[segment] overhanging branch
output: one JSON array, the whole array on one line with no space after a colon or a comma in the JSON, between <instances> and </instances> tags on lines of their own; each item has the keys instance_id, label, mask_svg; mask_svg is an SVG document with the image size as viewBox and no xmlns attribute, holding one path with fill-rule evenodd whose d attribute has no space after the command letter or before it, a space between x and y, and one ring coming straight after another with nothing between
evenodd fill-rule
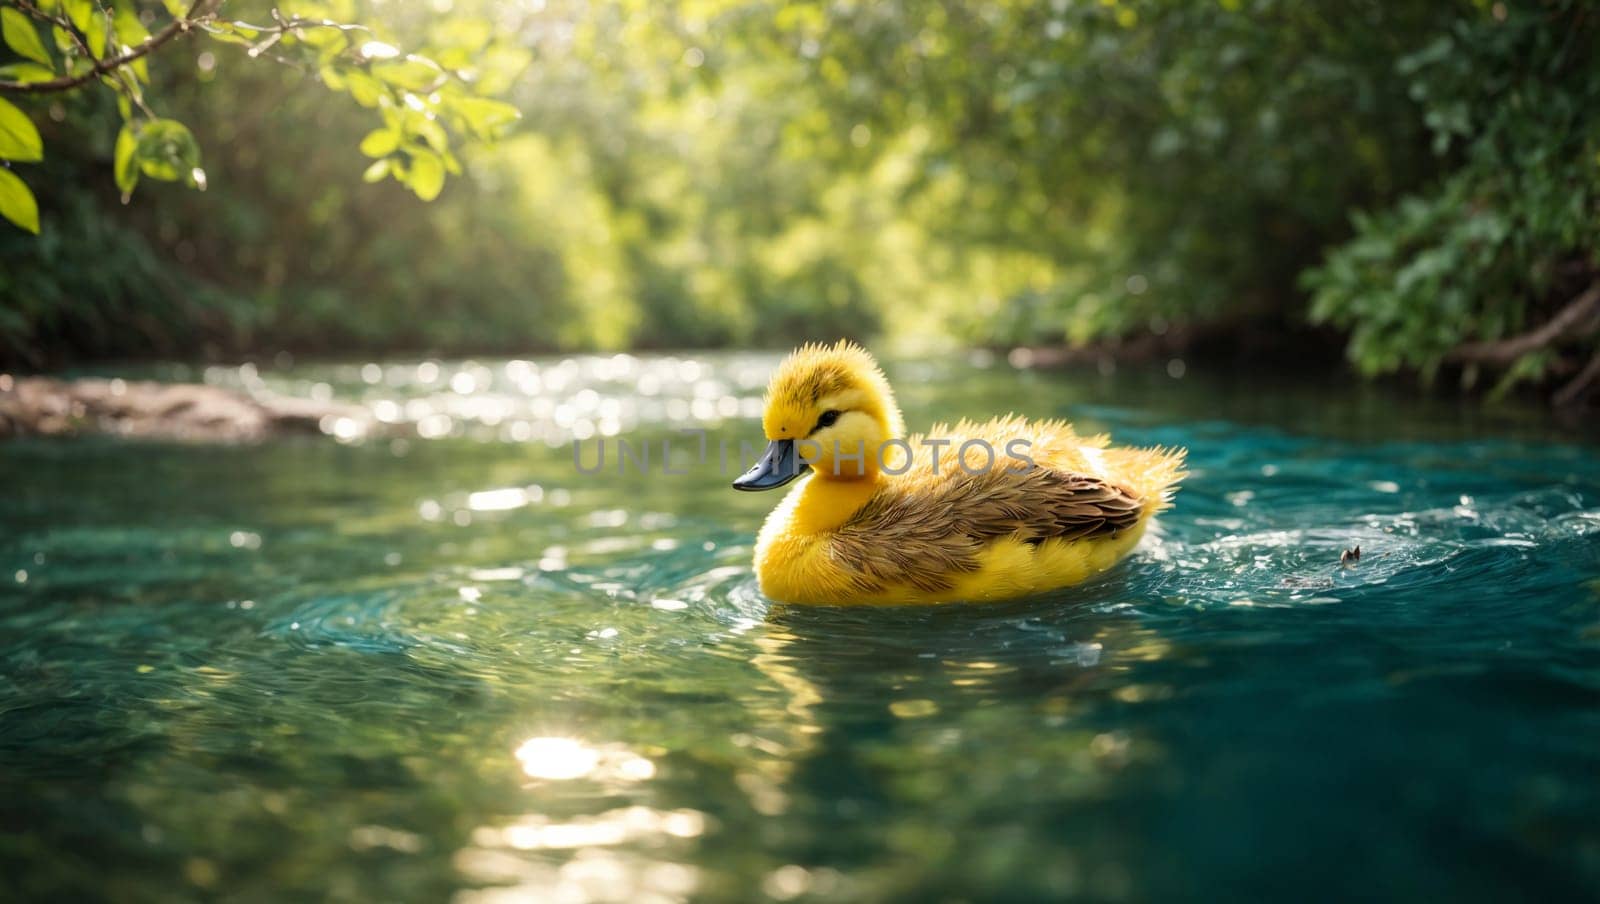
<instances>
[{"instance_id":1,"label":"overhanging branch","mask_svg":"<svg viewBox=\"0 0 1600 904\"><path fill-rule=\"evenodd\" d=\"M137 46L118 56L95 60L89 69L76 75L64 76L45 81L31 82L0 81L0 92L25 94L58 92L74 89L140 59L181 35L190 31L199 21L213 12L222 0L196 0L184 17L175 20Z\"/></svg>"},{"instance_id":2,"label":"overhanging branch","mask_svg":"<svg viewBox=\"0 0 1600 904\"><path fill-rule=\"evenodd\" d=\"M1600 316L1600 282L1596 282L1570 302L1548 321L1539 327L1526 333L1500 340L1467 343L1457 347L1449 355L1450 360L1463 363L1482 364L1504 367L1526 354L1546 347Z\"/></svg>"},{"instance_id":3,"label":"overhanging branch","mask_svg":"<svg viewBox=\"0 0 1600 904\"><path fill-rule=\"evenodd\" d=\"M1552 399L1559 408L1574 405L1585 398L1600 379L1600 350L1597 350L1583 369L1577 376L1558 391Z\"/></svg>"}]
</instances>

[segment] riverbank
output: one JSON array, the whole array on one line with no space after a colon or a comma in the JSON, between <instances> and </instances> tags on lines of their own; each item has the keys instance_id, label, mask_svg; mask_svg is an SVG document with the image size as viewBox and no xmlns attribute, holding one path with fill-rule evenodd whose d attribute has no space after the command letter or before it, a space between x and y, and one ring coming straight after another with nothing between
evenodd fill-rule
<instances>
[{"instance_id":1,"label":"riverbank","mask_svg":"<svg viewBox=\"0 0 1600 904\"><path fill-rule=\"evenodd\" d=\"M330 418L349 417L368 420L363 409L337 403L280 396L257 398L238 391L210 385L96 378L64 379L45 377L18 377L0 374L0 437L24 435L54 436L99 433L130 437L208 441L248 441L281 434L320 433Z\"/></svg>"}]
</instances>

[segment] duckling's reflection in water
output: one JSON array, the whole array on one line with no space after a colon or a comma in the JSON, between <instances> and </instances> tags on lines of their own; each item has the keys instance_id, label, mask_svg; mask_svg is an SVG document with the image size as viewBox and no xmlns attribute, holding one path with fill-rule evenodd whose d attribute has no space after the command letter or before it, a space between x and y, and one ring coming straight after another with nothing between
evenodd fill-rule
<instances>
[{"instance_id":1,"label":"duckling's reflection in water","mask_svg":"<svg viewBox=\"0 0 1600 904\"><path fill-rule=\"evenodd\" d=\"M1033 821L1060 818L1062 804L1094 798L1132 761L1130 740L1102 706L1143 692L1127 681L1132 663L1165 658L1170 647L1122 611L1087 604L1092 588L1015 603L904 608L781 606L771 609L753 663L784 698L751 733L778 741L755 775L739 779L756 811L779 822L775 836L793 861L842 868L908 855L930 864L959 851L964 835L996 821L1018 830ZM944 869L931 866L917 888L903 892L936 891ZM1040 891L1073 885L1073 877L1054 876ZM1017 732L1019 724L1043 729Z\"/></svg>"}]
</instances>

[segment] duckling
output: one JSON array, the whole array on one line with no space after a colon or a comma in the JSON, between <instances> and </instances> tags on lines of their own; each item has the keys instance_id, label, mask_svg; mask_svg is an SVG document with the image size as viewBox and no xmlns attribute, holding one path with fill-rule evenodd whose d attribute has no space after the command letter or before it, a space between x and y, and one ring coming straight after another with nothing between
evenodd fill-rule
<instances>
[{"instance_id":1,"label":"duckling","mask_svg":"<svg viewBox=\"0 0 1600 904\"><path fill-rule=\"evenodd\" d=\"M1001 600L1067 586L1109 569L1133 549L1153 516L1167 507L1183 472L1184 449L1111 448L1105 436L1079 437L1065 421L1031 421L1012 415L978 423L939 424L908 439L891 387L871 355L861 346L844 340L832 345L806 344L791 354L770 377L762 426L769 443L760 460L732 484L741 491L769 490L805 477L768 516L759 534L753 561L763 595L781 603L890 604Z\"/></svg>"}]
</instances>

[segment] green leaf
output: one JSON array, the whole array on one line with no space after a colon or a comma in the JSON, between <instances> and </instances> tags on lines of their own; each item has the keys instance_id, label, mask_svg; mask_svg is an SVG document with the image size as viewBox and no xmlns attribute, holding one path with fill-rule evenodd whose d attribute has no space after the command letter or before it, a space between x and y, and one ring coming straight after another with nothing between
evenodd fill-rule
<instances>
[{"instance_id":1,"label":"green leaf","mask_svg":"<svg viewBox=\"0 0 1600 904\"><path fill-rule=\"evenodd\" d=\"M368 73L357 70L352 70L345 74L351 96L361 105L365 107L377 107L384 98L388 96L388 89L380 82Z\"/></svg>"},{"instance_id":2,"label":"green leaf","mask_svg":"<svg viewBox=\"0 0 1600 904\"><path fill-rule=\"evenodd\" d=\"M36 162L42 160L42 141L36 127L22 111L8 101L0 98L0 159L24 162Z\"/></svg>"},{"instance_id":3,"label":"green leaf","mask_svg":"<svg viewBox=\"0 0 1600 904\"><path fill-rule=\"evenodd\" d=\"M218 30L210 32L212 39L226 43L234 44L247 47L253 47L255 43L254 39L246 37L231 31Z\"/></svg>"},{"instance_id":4,"label":"green leaf","mask_svg":"<svg viewBox=\"0 0 1600 904\"><path fill-rule=\"evenodd\" d=\"M183 0L163 0L163 4L171 16L175 19L182 19L186 17L189 9L189 4Z\"/></svg>"},{"instance_id":5,"label":"green leaf","mask_svg":"<svg viewBox=\"0 0 1600 904\"><path fill-rule=\"evenodd\" d=\"M390 160L386 159L381 159L372 163L364 172L362 178L364 182L373 183L380 181L388 175L391 167Z\"/></svg>"},{"instance_id":6,"label":"green leaf","mask_svg":"<svg viewBox=\"0 0 1600 904\"><path fill-rule=\"evenodd\" d=\"M438 156L429 151L413 151L410 178L410 186L414 193L423 201L433 201L442 190L445 176L444 167Z\"/></svg>"},{"instance_id":7,"label":"green leaf","mask_svg":"<svg viewBox=\"0 0 1600 904\"><path fill-rule=\"evenodd\" d=\"M0 78L24 84L51 80L56 75L50 68L31 62L20 62L0 67Z\"/></svg>"},{"instance_id":8,"label":"green leaf","mask_svg":"<svg viewBox=\"0 0 1600 904\"><path fill-rule=\"evenodd\" d=\"M521 119L521 112L511 104L486 98L472 97L464 97L455 100L450 105L462 118L472 132L481 138L487 139L497 137L507 127Z\"/></svg>"},{"instance_id":9,"label":"green leaf","mask_svg":"<svg viewBox=\"0 0 1600 904\"><path fill-rule=\"evenodd\" d=\"M360 149L363 154L370 157L385 157L393 152L400 146L400 136L393 131L386 129L378 129L369 133L361 142Z\"/></svg>"},{"instance_id":10,"label":"green leaf","mask_svg":"<svg viewBox=\"0 0 1600 904\"><path fill-rule=\"evenodd\" d=\"M347 47L349 42L344 32L337 28L329 27L310 27L302 30L302 38L306 44L318 48L320 52L331 47L340 52Z\"/></svg>"},{"instance_id":11,"label":"green leaf","mask_svg":"<svg viewBox=\"0 0 1600 904\"><path fill-rule=\"evenodd\" d=\"M425 140L436 152L443 153L447 151L449 144L447 134L442 126L435 120L414 111L408 111L406 122L407 128Z\"/></svg>"},{"instance_id":12,"label":"green leaf","mask_svg":"<svg viewBox=\"0 0 1600 904\"><path fill-rule=\"evenodd\" d=\"M91 53L97 58L105 58L109 34L109 29L106 16L95 13L90 19L88 27L84 31Z\"/></svg>"},{"instance_id":13,"label":"green leaf","mask_svg":"<svg viewBox=\"0 0 1600 904\"><path fill-rule=\"evenodd\" d=\"M421 92L431 89L443 74L442 70L430 61L415 56L411 56L402 61L388 62L374 64L371 68L373 75L390 84L409 90Z\"/></svg>"},{"instance_id":14,"label":"green leaf","mask_svg":"<svg viewBox=\"0 0 1600 904\"><path fill-rule=\"evenodd\" d=\"M320 76L325 85L330 89L337 91L345 90L347 86L347 81L333 65L324 65L319 68Z\"/></svg>"},{"instance_id":15,"label":"green leaf","mask_svg":"<svg viewBox=\"0 0 1600 904\"><path fill-rule=\"evenodd\" d=\"M72 23L81 32L87 33L95 12L93 3L89 0L63 0L63 4Z\"/></svg>"},{"instance_id":16,"label":"green leaf","mask_svg":"<svg viewBox=\"0 0 1600 904\"><path fill-rule=\"evenodd\" d=\"M150 34L131 7L120 7L115 10L113 25L116 37L123 44L131 48L139 46L150 38Z\"/></svg>"},{"instance_id":17,"label":"green leaf","mask_svg":"<svg viewBox=\"0 0 1600 904\"><path fill-rule=\"evenodd\" d=\"M132 80L120 78L113 74L108 74L100 77L102 84L121 95L129 95L132 100L139 101L143 99L143 90L138 79ZM123 119L129 118L125 112Z\"/></svg>"},{"instance_id":18,"label":"green leaf","mask_svg":"<svg viewBox=\"0 0 1600 904\"><path fill-rule=\"evenodd\" d=\"M8 169L0 167L0 214L21 228L36 235L40 232L37 203L31 191L21 178Z\"/></svg>"},{"instance_id":19,"label":"green leaf","mask_svg":"<svg viewBox=\"0 0 1600 904\"><path fill-rule=\"evenodd\" d=\"M118 42L128 49L140 46L150 38L150 34L131 7L117 7L113 21L113 30ZM147 60L142 58L132 62L129 67L139 80L148 82L149 78Z\"/></svg>"},{"instance_id":20,"label":"green leaf","mask_svg":"<svg viewBox=\"0 0 1600 904\"><path fill-rule=\"evenodd\" d=\"M32 23L24 13L17 9L8 7L0 10L0 25L6 45L20 56L47 66L51 64L51 58Z\"/></svg>"},{"instance_id":21,"label":"green leaf","mask_svg":"<svg viewBox=\"0 0 1600 904\"><path fill-rule=\"evenodd\" d=\"M139 169L136 154L138 147L138 139L133 124L127 124L121 129L116 140L114 158L114 172L116 184L122 194L123 204L129 200L139 178Z\"/></svg>"},{"instance_id":22,"label":"green leaf","mask_svg":"<svg viewBox=\"0 0 1600 904\"><path fill-rule=\"evenodd\" d=\"M200 154L198 144L187 127L176 121L168 119L157 119L143 125L137 132L136 154L141 172L145 175L162 181L195 180L195 172L199 167Z\"/></svg>"},{"instance_id":23,"label":"green leaf","mask_svg":"<svg viewBox=\"0 0 1600 904\"><path fill-rule=\"evenodd\" d=\"M215 40L253 48L260 33L259 29L242 22L222 21L207 23L201 27Z\"/></svg>"}]
</instances>

